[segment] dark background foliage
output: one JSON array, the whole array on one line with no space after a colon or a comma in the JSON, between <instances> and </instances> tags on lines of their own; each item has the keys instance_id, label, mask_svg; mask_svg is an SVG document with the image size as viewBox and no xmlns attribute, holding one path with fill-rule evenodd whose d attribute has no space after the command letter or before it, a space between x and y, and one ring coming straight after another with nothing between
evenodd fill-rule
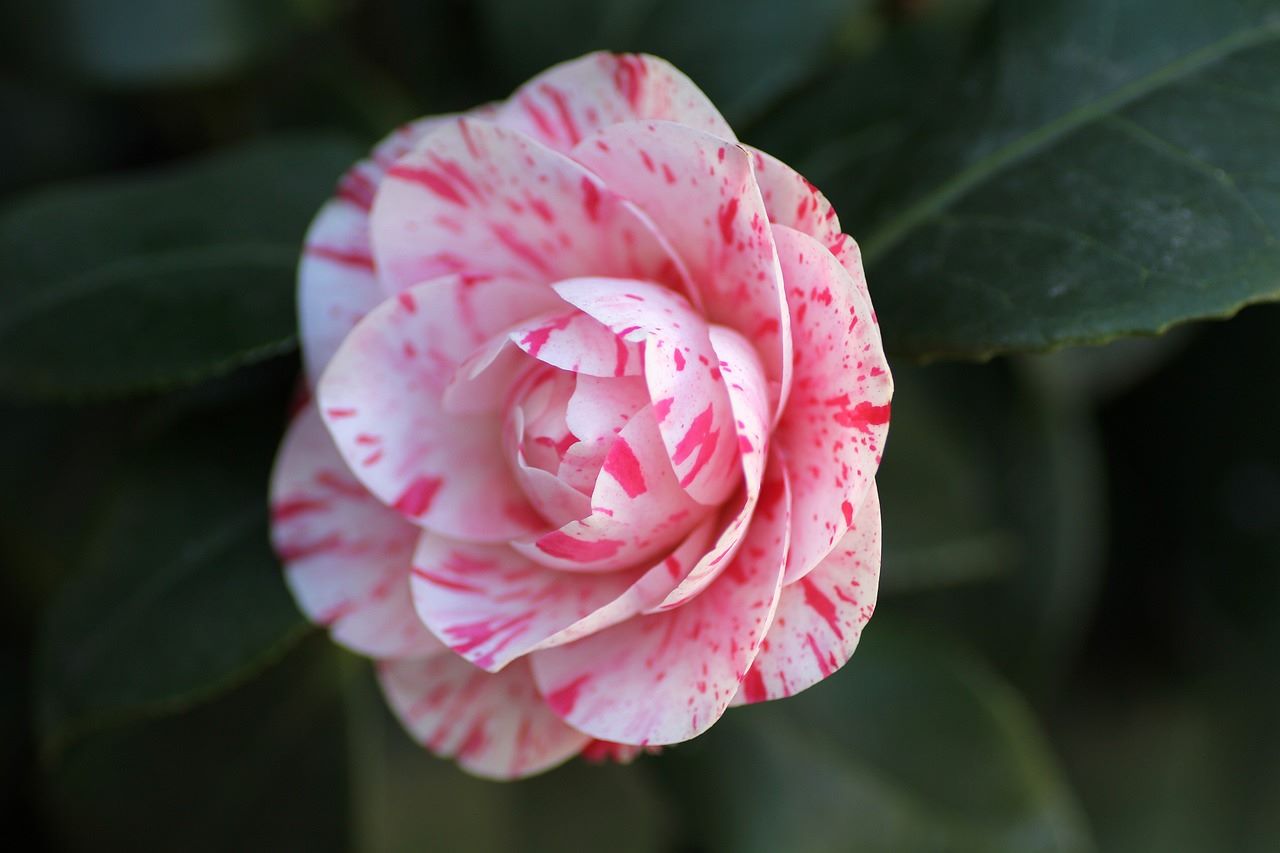
<instances>
[{"instance_id":1,"label":"dark background foliage","mask_svg":"<svg viewBox=\"0 0 1280 853\"><path fill-rule=\"evenodd\" d=\"M0 12L0 604L0 800L8 833L49 849L1045 851L1264 851L1280 846L1280 393L1280 307L1240 308L1280 298L1280 1L1263 0L7 0ZM404 119L494 100L543 67L599 47L650 51L672 60L705 89L745 139L796 165L828 193L861 246L897 378L894 425L880 478L887 538L881 604L855 658L840 674L788 702L733 711L705 737L624 768L573 763L537 779L503 786L476 780L414 748L383 709L364 663L337 651L296 614L266 543L264 485L297 373L292 271L303 229L345 164Z\"/></svg>"}]
</instances>

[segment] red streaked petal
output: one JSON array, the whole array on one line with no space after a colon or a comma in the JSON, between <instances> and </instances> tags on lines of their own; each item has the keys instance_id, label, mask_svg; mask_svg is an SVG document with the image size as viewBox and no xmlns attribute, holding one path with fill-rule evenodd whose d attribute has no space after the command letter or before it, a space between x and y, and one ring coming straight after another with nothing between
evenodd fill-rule
<instances>
[{"instance_id":1,"label":"red streaked petal","mask_svg":"<svg viewBox=\"0 0 1280 853\"><path fill-rule=\"evenodd\" d=\"M521 778L543 772L577 754L591 739L565 725L550 711L536 689L527 664L521 661L496 674L488 673L449 653L422 660L384 661L378 665L379 682L392 709L413 738L436 755L455 759L459 765L475 775L500 780Z\"/></svg>"}]
</instances>

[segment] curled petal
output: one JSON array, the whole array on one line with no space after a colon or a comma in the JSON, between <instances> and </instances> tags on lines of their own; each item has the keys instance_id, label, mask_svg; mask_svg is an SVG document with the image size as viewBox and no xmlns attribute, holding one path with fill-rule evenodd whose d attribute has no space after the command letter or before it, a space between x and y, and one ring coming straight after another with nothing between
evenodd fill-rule
<instances>
[{"instance_id":1,"label":"curled petal","mask_svg":"<svg viewBox=\"0 0 1280 853\"><path fill-rule=\"evenodd\" d=\"M786 398L791 368L791 333L780 271L766 212L748 154L739 146L684 125L649 121L613 125L584 140L572 154L603 178L611 188L643 210L679 254L693 281L695 298L710 322L728 326L745 335L756 346L771 386L771 401L778 405Z\"/></svg>"},{"instance_id":2,"label":"curled petal","mask_svg":"<svg viewBox=\"0 0 1280 853\"><path fill-rule=\"evenodd\" d=\"M788 508L784 471L772 465L765 491L779 490L784 494L770 502L775 511L752 524L746 545L715 584L684 606L668 612L636 617L567 645L536 651L530 656L535 678L551 709L572 726L599 739L634 745L667 744L683 741L698 735L720 718L757 653L776 606L787 545Z\"/></svg>"},{"instance_id":3,"label":"curled petal","mask_svg":"<svg viewBox=\"0 0 1280 853\"><path fill-rule=\"evenodd\" d=\"M512 547L536 562L562 570L576 572L606 572L633 566L671 548L705 517L707 508L693 500L682 488L668 458L652 407L646 407L629 419L607 451L591 496L591 515L533 539L513 541Z\"/></svg>"},{"instance_id":4,"label":"curled petal","mask_svg":"<svg viewBox=\"0 0 1280 853\"><path fill-rule=\"evenodd\" d=\"M334 641L358 653L379 658L428 656L444 649L414 613L409 588L409 571L418 529L375 500L348 472L313 405L308 405L292 421L272 473L271 491L272 543L285 565L286 579L301 609L311 621L329 628Z\"/></svg>"},{"instance_id":5,"label":"curled petal","mask_svg":"<svg viewBox=\"0 0 1280 853\"><path fill-rule=\"evenodd\" d=\"M545 313L517 325L509 334L510 340L527 354L543 362L572 372L602 377L636 376L641 374L643 361L641 344L618 336L602 323L576 309L569 308Z\"/></svg>"},{"instance_id":6,"label":"curled petal","mask_svg":"<svg viewBox=\"0 0 1280 853\"><path fill-rule=\"evenodd\" d=\"M589 577L542 567L504 545L461 543L430 533L423 534L414 557L413 599L421 620L454 651L481 668L495 672L532 650L567 643L630 617L657 600L669 586L682 560L692 560L710 537L710 526L704 524L654 567Z\"/></svg>"},{"instance_id":7,"label":"curled petal","mask_svg":"<svg viewBox=\"0 0 1280 853\"><path fill-rule=\"evenodd\" d=\"M873 485L855 516L854 525L826 558L798 582L782 588L775 619L734 703L743 704L789 696L815 684L844 665L854 653L864 627L875 609L881 559L881 517L876 489Z\"/></svg>"},{"instance_id":8,"label":"curled petal","mask_svg":"<svg viewBox=\"0 0 1280 853\"><path fill-rule=\"evenodd\" d=\"M605 458L618 434L635 413L649 405L649 395L643 379L639 377L620 379L604 379L580 374L566 411L566 423L571 433L578 438L578 442L568 447L562 461L558 476L587 495L593 491Z\"/></svg>"},{"instance_id":9,"label":"curled petal","mask_svg":"<svg viewBox=\"0 0 1280 853\"><path fill-rule=\"evenodd\" d=\"M557 65L522 85L500 109L497 120L506 126L515 127L558 151L568 152L586 136L606 125L637 119L665 119L692 126L732 142L735 138L732 130L707 97L685 75L664 60L648 55L597 52Z\"/></svg>"},{"instance_id":10,"label":"curled petal","mask_svg":"<svg viewBox=\"0 0 1280 853\"><path fill-rule=\"evenodd\" d=\"M735 463L738 447L732 408L706 322L676 292L648 282L593 278L583 278L556 283L554 289L561 297L609 327L615 333L628 340L642 340L645 344L644 374L661 435L681 485L696 501L713 506L723 501L741 481Z\"/></svg>"},{"instance_id":11,"label":"curled petal","mask_svg":"<svg viewBox=\"0 0 1280 853\"><path fill-rule=\"evenodd\" d=\"M791 320L798 353L791 399L775 434L775 444L785 455L795 497L794 510L796 521L785 582L792 583L805 575L827 555L852 525L853 515L873 483L888 430L892 381L878 334L871 320L870 306L859 295L844 267L816 239L779 224L774 231L792 305Z\"/></svg>"},{"instance_id":12,"label":"curled petal","mask_svg":"<svg viewBox=\"0 0 1280 853\"><path fill-rule=\"evenodd\" d=\"M824 195L811 183L788 165L768 154L748 146L744 146L751 156L755 175L770 223L784 225L809 235L835 253L846 238L842 233L836 212Z\"/></svg>"},{"instance_id":13,"label":"curled petal","mask_svg":"<svg viewBox=\"0 0 1280 853\"><path fill-rule=\"evenodd\" d=\"M537 693L527 663L519 662L497 674L488 673L449 653L422 660L384 661L378 665L379 682L393 711L412 737L436 755L453 758L472 774L495 779L519 779L547 770L577 754L591 739L560 722Z\"/></svg>"},{"instance_id":14,"label":"curled petal","mask_svg":"<svg viewBox=\"0 0 1280 853\"><path fill-rule=\"evenodd\" d=\"M731 561L742 543L744 535L757 508L768 449L769 417L768 389L759 361L750 344L735 332L720 326L712 326L710 334L726 383L735 419L739 456L744 477L739 499L728 504L732 509L713 546L698 561L688 573L653 610L660 611L680 606L707 587Z\"/></svg>"},{"instance_id":15,"label":"curled petal","mask_svg":"<svg viewBox=\"0 0 1280 853\"><path fill-rule=\"evenodd\" d=\"M418 285L380 304L349 334L320 381L316 399L340 452L357 478L380 500L414 522L454 537L490 541L526 535L544 526L530 508L500 452L502 426L496 414L460 415L445 411L441 393L463 357L484 340L528 314L547 309L555 294L505 281L479 281L451 276Z\"/></svg>"},{"instance_id":16,"label":"curled petal","mask_svg":"<svg viewBox=\"0 0 1280 853\"><path fill-rule=\"evenodd\" d=\"M435 131L389 170L375 201L370 224L374 255L384 292L395 294L421 281L449 273L498 276L539 284L584 274L634 276L684 287L679 265L650 222L606 188L600 178L567 157L549 149L521 133L482 121L459 119Z\"/></svg>"}]
</instances>

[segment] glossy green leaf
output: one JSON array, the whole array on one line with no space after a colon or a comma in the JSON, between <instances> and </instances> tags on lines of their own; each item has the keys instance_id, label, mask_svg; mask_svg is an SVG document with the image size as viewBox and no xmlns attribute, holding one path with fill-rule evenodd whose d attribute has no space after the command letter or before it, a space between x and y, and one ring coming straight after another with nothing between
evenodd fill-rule
<instances>
[{"instance_id":1,"label":"glossy green leaf","mask_svg":"<svg viewBox=\"0 0 1280 853\"><path fill-rule=\"evenodd\" d=\"M281 425L287 384L275 379L228 403L223 397L234 384L181 401L169 401L139 426L142 435L124 460L108 506L78 568L43 616L37 677L39 725L44 748L55 751L84 732L143 715L183 708L242 679L279 655L307 629L286 589L278 563L268 546L265 486Z\"/></svg>"},{"instance_id":2,"label":"glossy green leaf","mask_svg":"<svg viewBox=\"0 0 1280 853\"><path fill-rule=\"evenodd\" d=\"M48 827L61 851L129 851L179 849L189 851L266 850L348 851L346 759L340 682L332 648L325 638L317 637L291 653L281 664L217 701L176 716L138 722L93 735L77 743L46 768L40 787L55 818Z\"/></svg>"},{"instance_id":3,"label":"glossy green leaf","mask_svg":"<svg viewBox=\"0 0 1280 853\"><path fill-rule=\"evenodd\" d=\"M874 224L858 233L888 345L895 352L923 357L975 357L1160 332L1179 321L1230 315L1247 303L1280 298L1280 34L1280 4L1272 0L1144 0L1136 2L999 2L983 64L952 91L924 131L898 147L900 166L884 179Z\"/></svg>"},{"instance_id":4,"label":"glossy green leaf","mask_svg":"<svg viewBox=\"0 0 1280 853\"><path fill-rule=\"evenodd\" d=\"M85 396L127 392L191 382L285 350L294 341L294 270L306 226L345 167L360 154L357 146L332 137L292 137L257 143L156 172L43 191L16 202L0 213L0 296L7 308L0 320L0 392L24 395Z\"/></svg>"},{"instance_id":5,"label":"glossy green leaf","mask_svg":"<svg viewBox=\"0 0 1280 853\"><path fill-rule=\"evenodd\" d=\"M707 849L819 851L1079 851L1091 849L1088 833L1053 758L1022 700L992 673L956 651L954 642L929 641L878 616L868 629L854 658L839 674L786 701L733 710L706 735L665 755L659 768L675 784L687 787L685 802L692 803L690 817Z\"/></svg>"}]
</instances>

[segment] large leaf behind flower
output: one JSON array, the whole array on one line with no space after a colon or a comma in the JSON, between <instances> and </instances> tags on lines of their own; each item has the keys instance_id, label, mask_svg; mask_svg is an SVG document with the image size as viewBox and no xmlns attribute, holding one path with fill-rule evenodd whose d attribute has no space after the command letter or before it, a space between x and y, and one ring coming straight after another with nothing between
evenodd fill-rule
<instances>
[{"instance_id":1,"label":"large leaf behind flower","mask_svg":"<svg viewBox=\"0 0 1280 853\"><path fill-rule=\"evenodd\" d=\"M0 214L0 394L93 396L187 383L284 350L295 340L294 271L305 227L344 169L361 153L357 145L332 136L296 136L255 143L150 173L46 190L19 200Z\"/></svg>"},{"instance_id":2,"label":"large leaf behind flower","mask_svg":"<svg viewBox=\"0 0 1280 853\"><path fill-rule=\"evenodd\" d=\"M1022 2L997 3L979 69L959 79L918 135L891 140L899 166L882 174L840 170L839 156L827 154L825 168L848 184L824 185L837 201L859 197L868 182L880 186L879 201L867 216L852 210L846 218L868 224L858 230L888 346L898 353L929 357L972 357L1161 331L1182 320L1229 315L1248 302L1280 298L1280 18L1277 0L1109 0ZM862 147L850 145L849 158L863 157Z\"/></svg>"},{"instance_id":3,"label":"large leaf behind flower","mask_svg":"<svg viewBox=\"0 0 1280 853\"><path fill-rule=\"evenodd\" d=\"M45 748L57 749L87 731L121 723L138 716L183 708L237 682L278 655L305 630L305 623L290 598L267 540L266 482L283 419L283 403L296 366L292 361L260 368L161 402L137 423L135 440L120 463L120 474L96 531L84 548L85 557L43 615L36 678L37 721Z\"/></svg>"}]
</instances>

